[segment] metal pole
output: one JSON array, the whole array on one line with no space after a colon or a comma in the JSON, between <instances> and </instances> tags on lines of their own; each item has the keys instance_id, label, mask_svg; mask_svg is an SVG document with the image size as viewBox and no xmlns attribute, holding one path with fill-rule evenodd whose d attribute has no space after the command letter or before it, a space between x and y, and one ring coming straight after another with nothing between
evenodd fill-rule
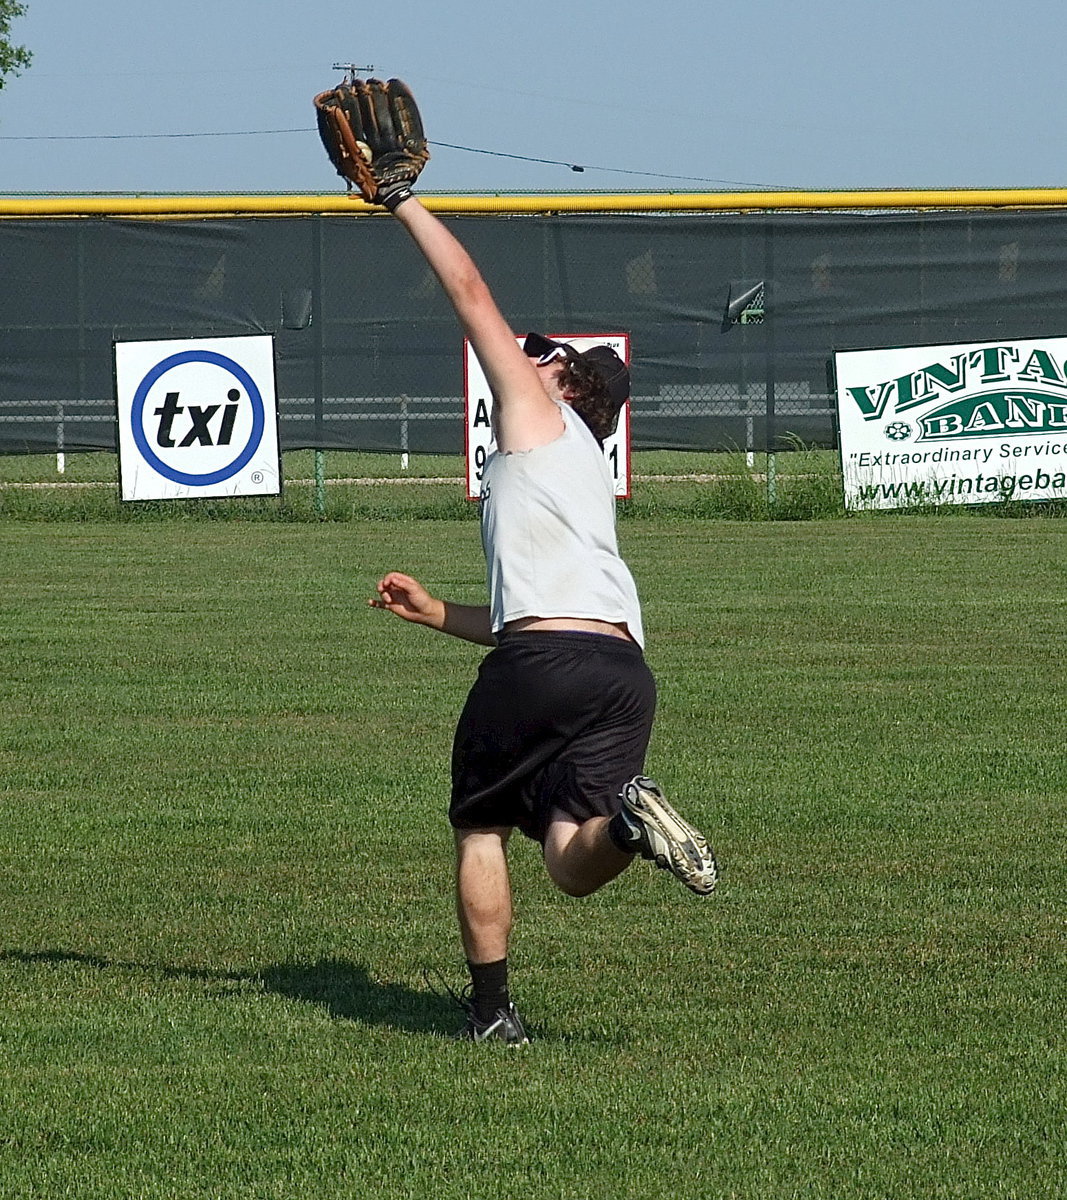
<instances>
[{"instance_id":1,"label":"metal pole","mask_svg":"<svg viewBox=\"0 0 1067 1200\"><path fill-rule=\"evenodd\" d=\"M326 514L326 505L325 452L317 448L314 453L314 508L316 516L323 520Z\"/></svg>"},{"instance_id":2,"label":"metal pole","mask_svg":"<svg viewBox=\"0 0 1067 1200\"><path fill-rule=\"evenodd\" d=\"M404 472L409 469L409 433L408 410L409 397L403 393L400 397L400 412L401 416L400 431L401 459L401 468Z\"/></svg>"},{"instance_id":3,"label":"metal pole","mask_svg":"<svg viewBox=\"0 0 1067 1200\"><path fill-rule=\"evenodd\" d=\"M324 438L324 362L325 340L322 287L323 283L323 217L319 216L314 222L314 244L312 282L312 291L314 342L314 423L316 444L314 458L314 512L322 520L326 513L325 457L322 445Z\"/></svg>"},{"instance_id":4,"label":"metal pole","mask_svg":"<svg viewBox=\"0 0 1067 1200\"><path fill-rule=\"evenodd\" d=\"M75 237L76 251L76 293L78 336L77 374L78 378L77 399L79 407L83 408L86 399L86 299L85 264L85 222L78 225ZM65 411L64 398L62 392L57 401L57 452L56 457L57 473L64 474L66 462L65 443Z\"/></svg>"},{"instance_id":5,"label":"metal pole","mask_svg":"<svg viewBox=\"0 0 1067 1200\"><path fill-rule=\"evenodd\" d=\"M767 504L772 510L777 501L777 483L775 450L776 442L775 383L776 366L775 357L775 325L774 240L772 218L768 216L765 225L764 325L766 330L765 345L766 430L767 488Z\"/></svg>"}]
</instances>

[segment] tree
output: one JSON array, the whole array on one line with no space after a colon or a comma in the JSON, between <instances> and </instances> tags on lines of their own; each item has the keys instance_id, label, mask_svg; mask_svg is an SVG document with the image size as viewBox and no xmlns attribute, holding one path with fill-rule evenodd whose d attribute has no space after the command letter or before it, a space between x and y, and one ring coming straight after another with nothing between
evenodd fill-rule
<instances>
[{"instance_id":1,"label":"tree","mask_svg":"<svg viewBox=\"0 0 1067 1200\"><path fill-rule=\"evenodd\" d=\"M0 0L0 89L2 89L7 75L16 75L30 65L31 55L25 47L13 45L10 40L10 26L12 20L26 13L26 5L18 0Z\"/></svg>"}]
</instances>

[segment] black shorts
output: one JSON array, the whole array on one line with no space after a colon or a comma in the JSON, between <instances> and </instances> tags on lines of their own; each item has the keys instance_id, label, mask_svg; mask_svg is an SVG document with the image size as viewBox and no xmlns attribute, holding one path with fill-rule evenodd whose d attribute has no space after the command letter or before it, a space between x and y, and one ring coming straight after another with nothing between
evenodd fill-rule
<instances>
[{"instance_id":1,"label":"black shorts","mask_svg":"<svg viewBox=\"0 0 1067 1200\"><path fill-rule=\"evenodd\" d=\"M559 809L579 822L618 811L620 788L643 768L656 705L656 685L637 644L607 635L576 632L521 632L505 633L483 661L460 718L453 747L450 822L456 830L514 827L536 840L543 842L552 810Z\"/></svg>"}]
</instances>

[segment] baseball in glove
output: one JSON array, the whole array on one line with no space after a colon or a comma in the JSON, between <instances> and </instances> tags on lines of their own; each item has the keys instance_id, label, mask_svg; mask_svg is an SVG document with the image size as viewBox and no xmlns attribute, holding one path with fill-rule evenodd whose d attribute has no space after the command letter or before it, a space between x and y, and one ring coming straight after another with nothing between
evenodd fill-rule
<instances>
[{"instance_id":1,"label":"baseball in glove","mask_svg":"<svg viewBox=\"0 0 1067 1200\"><path fill-rule=\"evenodd\" d=\"M411 188L430 156L417 105L409 89L401 80L353 79L314 97L319 133L326 150L337 171L348 183L349 191L355 186L368 203L383 205L391 211L412 194Z\"/></svg>"}]
</instances>

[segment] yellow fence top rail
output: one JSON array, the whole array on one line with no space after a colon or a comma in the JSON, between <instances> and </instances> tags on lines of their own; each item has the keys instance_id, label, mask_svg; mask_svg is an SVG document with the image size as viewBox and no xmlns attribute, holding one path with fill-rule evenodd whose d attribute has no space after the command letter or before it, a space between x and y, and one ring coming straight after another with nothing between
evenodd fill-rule
<instances>
[{"instance_id":1,"label":"yellow fence top rail","mask_svg":"<svg viewBox=\"0 0 1067 1200\"><path fill-rule=\"evenodd\" d=\"M431 211L446 214L504 214L523 215L553 213L866 210L1067 207L1067 189L1041 188L1033 189L996 189L813 191L606 194L420 195ZM0 197L0 217L199 217L333 215L376 215L383 212L347 195L71 195Z\"/></svg>"}]
</instances>

